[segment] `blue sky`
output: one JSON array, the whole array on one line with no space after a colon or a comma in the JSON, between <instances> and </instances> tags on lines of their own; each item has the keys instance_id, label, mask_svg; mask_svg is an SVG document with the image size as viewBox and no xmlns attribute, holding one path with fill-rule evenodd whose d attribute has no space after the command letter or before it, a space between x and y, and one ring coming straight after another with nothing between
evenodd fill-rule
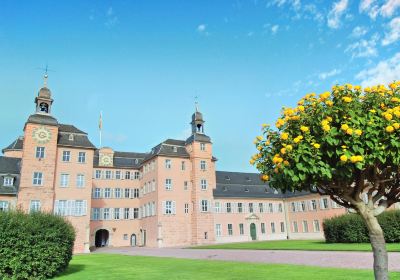
<instances>
[{"instance_id":1,"label":"blue sky","mask_svg":"<svg viewBox=\"0 0 400 280\"><path fill-rule=\"evenodd\" d=\"M194 96L198 96L200 110L206 119L205 130L214 143L214 155L219 158L217 170L242 171L256 171L247 162L255 150L251 141L259 134L261 123L274 123L282 106L293 106L302 95L311 92L319 93L330 89L333 84L347 82L364 85L387 82L400 77L400 0L376 1L372 0L304 1L299 0L253 1L14 1L3 0L0 5L0 93L2 98L0 147L6 146L22 133L24 122L34 110L33 100L43 82L43 71L36 69L49 64L49 85L55 99L53 113L59 122L72 124L89 133L91 140L98 146L98 112L103 111L104 136L102 144L124 151L145 152L167 138L185 139L189 133L189 122L194 109Z\"/></svg>"}]
</instances>

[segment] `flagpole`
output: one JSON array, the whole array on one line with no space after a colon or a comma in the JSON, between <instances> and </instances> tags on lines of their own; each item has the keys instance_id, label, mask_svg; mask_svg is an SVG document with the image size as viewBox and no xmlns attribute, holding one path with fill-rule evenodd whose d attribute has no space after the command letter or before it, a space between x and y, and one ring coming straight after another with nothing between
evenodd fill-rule
<instances>
[{"instance_id":1,"label":"flagpole","mask_svg":"<svg viewBox=\"0 0 400 280\"><path fill-rule=\"evenodd\" d=\"M102 110L100 113L99 128L99 135L100 149L102 146Z\"/></svg>"}]
</instances>

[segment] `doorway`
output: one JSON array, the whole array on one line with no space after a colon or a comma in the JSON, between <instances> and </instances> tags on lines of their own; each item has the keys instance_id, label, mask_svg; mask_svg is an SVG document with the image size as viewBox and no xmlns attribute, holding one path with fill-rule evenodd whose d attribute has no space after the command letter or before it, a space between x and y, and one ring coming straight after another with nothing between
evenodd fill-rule
<instances>
[{"instance_id":1,"label":"doorway","mask_svg":"<svg viewBox=\"0 0 400 280\"><path fill-rule=\"evenodd\" d=\"M95 246L98 247L104 247L108 246L109 240L109 234L108 230L102 229L101 229L97 231L95 237Z\"/></svg>"},{"instance_id":2,"label":"doorway","mask_svg":"<svg viewBox=\"0 0 400 280\"><path fill-rule=\"evenodd\" d=\"M131 237L131 247L136 247L137 243L136 238L136 234L132 234Z\"/></svg>"},{"instance_id":3,"label":"doorway","mask_svg":"<svg viewBox=\"0 0 400 280\"><path fill-rule=\"evenodd\" d=\"M257 238L256 229L256 225L253 223L251 223L250 226L250 232L251 238L252 240L256 240Z\"/></svg>"}]
</instances>

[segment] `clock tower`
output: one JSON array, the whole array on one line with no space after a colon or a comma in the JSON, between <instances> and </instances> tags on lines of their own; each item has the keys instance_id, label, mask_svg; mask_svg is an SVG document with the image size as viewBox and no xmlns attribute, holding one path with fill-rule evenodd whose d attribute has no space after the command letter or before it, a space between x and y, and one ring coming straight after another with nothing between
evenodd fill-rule
<instances>
[{"instance_id":1,"label":"clock tower","mask_svg":"<svg viewBox=\"0 0 400 280\"><path fill-rule=\"evenodd\" d=\"M23 153L21 165L21 172L20 187L18 197L18 206L27 212L41 210L39 211L53 212L55 180L55 169L57 165L57 151L58 131L59 125L56 119L51 116L51 108L53 101L51 92L47 85L47 73L44 77L44 85L39 91L35 99L35 113L30 116L25 124L24 131Z\"/></svg>"}]
</instances>

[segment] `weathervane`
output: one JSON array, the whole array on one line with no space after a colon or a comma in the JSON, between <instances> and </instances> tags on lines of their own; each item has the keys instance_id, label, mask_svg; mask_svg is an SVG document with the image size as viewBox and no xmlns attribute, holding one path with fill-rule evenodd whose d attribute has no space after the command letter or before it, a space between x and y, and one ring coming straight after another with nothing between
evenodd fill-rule
<instances>
[{"instance_id":1,"label":"weathervane","mask_svg":"<svg viewBox=\"0 0 400 280\"><path fill-rule=\"evenodd\" d=\"M196 96L194 97L195 101L195 109L197 113L198 111L198 96Z\"/></svg>"},{"instance_id":2,"label":"weathervane","mask_svg":"<svg viewBox=\"0 0 400 280\"><path fill-rule=\"evenodd\" d=\"M48 74L49 70L50 72L54 71L48 68L48 65L47 62L45 68L36 68L43 71L44 71L44 87L47 87Z\"/></svg>"}]
</instances>

